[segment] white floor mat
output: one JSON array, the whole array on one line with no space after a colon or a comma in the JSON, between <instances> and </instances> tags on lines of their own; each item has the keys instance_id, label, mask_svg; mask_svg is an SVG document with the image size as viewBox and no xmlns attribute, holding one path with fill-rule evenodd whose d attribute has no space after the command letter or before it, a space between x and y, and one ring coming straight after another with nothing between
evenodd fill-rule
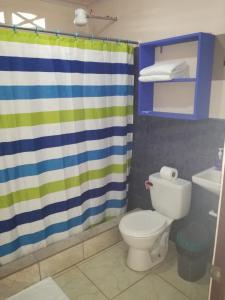
<instances>
[{"instance_id":1,"label":"white floor mat","mask_svg":"<svg viewBox=\"0 0 225 300\"><path fill-rule=\"evenodd\" d=\"M27 288L13 296L12 296L6 299L9 300L69 300L69 299L64 293L54 280L50 277L49 277Z\"/></svg>"}]
</instances>

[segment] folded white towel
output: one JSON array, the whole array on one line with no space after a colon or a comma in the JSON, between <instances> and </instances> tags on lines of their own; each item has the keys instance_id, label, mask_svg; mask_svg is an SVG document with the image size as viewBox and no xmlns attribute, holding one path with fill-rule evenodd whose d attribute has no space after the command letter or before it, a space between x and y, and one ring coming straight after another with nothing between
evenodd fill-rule
<instances>
[{"instance_id":1,"label":"folded white towel","mask_svg":"<svg viewBox=\"0 0 225 300\"><path fill-rule=\"evenodd\" d=\"M153 65L147 67L142 69L140 72L141 77L142 76L149 75L168 75L175 72L180 72L186 70L187 70L188 66L185 61L180 61L170 61L158 62Z\"/></svg>"},{"instance_id":2,"label":"folded white towel","mask_svg":"<svg viewBox=\"0 0 225 300\"><path fill-rule=\"evenodd\" d=\"M187 77L187 73L185 72L174 72L170 74L155 75L151 75L139 76L139 78L138 78L140 82L146 82L163 81L168 81L174 79L180 78L184 78Z\"/></svg>"},{"instance_id":3,"label":"folded white towel","mask_svg":"<svg viewBox=\"0 0 225 300\"><path fill-rule=\"evenodd\" d=\"M162 81L166 81L171 80L171 76L169 75L154 75L150 76L139 76L138 80L141 82L147 82Z\"/></svg>"}]
</instances>

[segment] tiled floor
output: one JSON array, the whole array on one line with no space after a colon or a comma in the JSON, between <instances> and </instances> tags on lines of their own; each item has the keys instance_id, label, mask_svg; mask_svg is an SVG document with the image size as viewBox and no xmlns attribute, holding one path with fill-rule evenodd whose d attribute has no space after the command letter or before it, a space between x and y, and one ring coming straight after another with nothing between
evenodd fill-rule
<instances>
[{"instance_id":1,"label":"tiled floor","mask_svg":"<svg viewBox=\"0 0 225 300\"><path fill-rule=\"evenodd\" d=\"M104 300L108 299L123 300L200 300L207 300L208 290L208 278L207 276L198 282L194 283L190 283L183 280L177 275L176 268L176 251L171 243L168 256L166 260L158 266L147 272L136 272L129 269L126 265L126 259L127 247L122 241L112 247L96 255L65 271L56 275L54 279L71 300Z\"/></svg>"}]
</instances>

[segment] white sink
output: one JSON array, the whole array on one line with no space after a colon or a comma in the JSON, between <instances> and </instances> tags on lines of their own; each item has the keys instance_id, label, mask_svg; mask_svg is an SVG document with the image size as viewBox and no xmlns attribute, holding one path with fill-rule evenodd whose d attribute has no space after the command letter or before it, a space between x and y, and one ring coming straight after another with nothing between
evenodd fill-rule
<instances>
[{"instance_id":1,"label":"white sink","mask_svg":"<svg viewBox=\"0 0 225 300\"><path fill-rule=\"evenodd\" d=\"M218 195L220 194L221 180L221 171L217 170L214 168L210 168L208 169L203 171L199 173L192 176L192 180L194 183L211 192Z\"/></svg>"}]
</instances>

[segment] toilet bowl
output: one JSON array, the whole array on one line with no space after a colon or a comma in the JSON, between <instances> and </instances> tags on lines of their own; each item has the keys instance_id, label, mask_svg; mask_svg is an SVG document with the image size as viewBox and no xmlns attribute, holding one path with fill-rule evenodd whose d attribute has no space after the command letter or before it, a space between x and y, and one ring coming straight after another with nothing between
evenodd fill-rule
<instances>
[{"instance_id":1,"label":"toilet bowl","mask_svg":"<svg viewBox=\"0 0 225 300\"><path fill-rule=\"evenodd\" d=\"M152 205L155 211L149 210L142 210L129 213L122 218L119 225L119 229L123 239L129 247L127 262L128 267L136 271L146 271L162 261L166 256L168 249L168 242L171 225L174 220L180 219L187 215L190 209L191 195L191 182L178 178L171 181L160 177L160 173L156 173L149 176L149 180L151 183L150 193L151 195Z\"/></svg>"},{"instance_id":2,"label":"toilet bowl","mask_svg":"<svg viewBox=\"0 0 225 300\"><path fill-rule=\"evenodd\" d=\"M145 271L157 264L164 259L167 253L168 248L168 244L169 228L172 221L156 212L157 211L146 210L142 210L128 214L123 217L119 225L119 229L124 241L126 242L129 247L127 262L128 267L134 270L139 271Z\"/></svg>"}]
</instances>

